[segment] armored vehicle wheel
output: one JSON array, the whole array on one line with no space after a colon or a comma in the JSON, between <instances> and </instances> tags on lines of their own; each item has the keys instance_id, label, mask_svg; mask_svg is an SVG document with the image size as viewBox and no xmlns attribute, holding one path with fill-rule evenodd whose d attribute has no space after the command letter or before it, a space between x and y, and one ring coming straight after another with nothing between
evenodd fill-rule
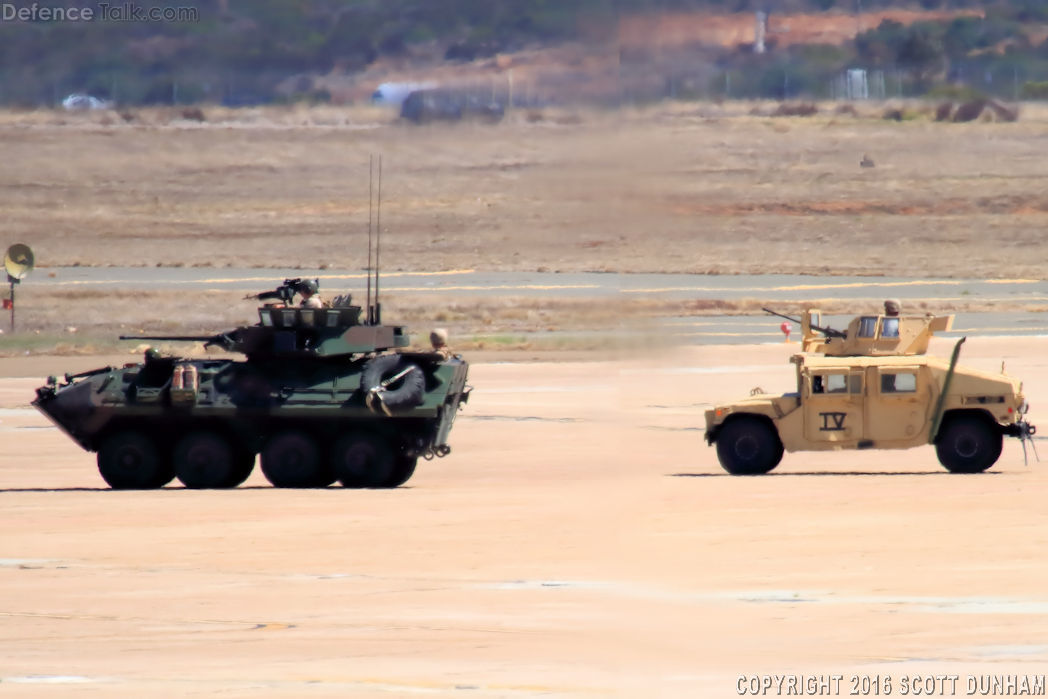
<instances>
[{"instance_id":1,"label":"armored vehicle wheel","mask_svg":"<svg viewBox=\"0 0 1048 699\"><path fill-rule=\"evenodd\" d=\"M176 444L173 454L173 459L177 477L184 486L191 489L218 488L236 487L243 479L238 479L243 469L235 449L226 438L216 433L205 431L189 433Z\"/></svg>"},{"instance_id":2,"label":"armored vehicle wheel","mask_svg":"<svg viewBox=\"0 0 1048 699\"><path fill-rule=\"evenodd\" d=\"M103 441L98 451L97 460L99 472L108 485L115 489L147 489L158 488L170 481L170 466L166 463L153 441L144 433L136 431L123 431L112 434Z\"/></svg>"},{"instance_id":3,"label":"armored vehicle wheel","mask_svg":"<svg viewBox=\"0 0 1048 699\"><path fill-rule=\"evenodd\" d=\"M394 453L386 441L371 434L357 433L343 436L336 442L331 451L331 466L336 477L346 488L377 487L394 487L389 485L393 477L396 465Z\"/></svg>"},{"instance_id":4,"label":"armored vehicle wheel","mask_svg":"<svg viewBox=\"0 0 1048 699\"><path fill-rule=\"evenodd\" d=\"M402 454L396 456L393 469L389 479L384 483L384 487L393 488L399 487L408 481L412 476L416 468L418 457L409 457Z\"/></svg>"},{"instance_id":5,"label":"armored vehicle wheel","mask_svg":"<svg viewBox=\"0 0 1048 699\"><path fill-rule=\"evenodd\" d=\"M366 392L365 399L366 405L375 413L391 415L395 411L411 409L423 403L425 390L425 377L419 365L404 361L399 355L382 355L372 359L365 365L361 379L361 387Z\"/></svg>"},{"instance_id":6,"label":"armored vehicle wheel","mask_svg":"<svg viewBox=\"0 0 1048 699\"><path fill-rule=\"evenodd\" d=\"M718 458L723 468L728 472L735 475L755 475L767 473L777 466L783 456L783 446L774 428L761 419L743 417L735 419L725 424L716 439Z\"/></svg>"},{"instance_id":7,"label":"armored vehicle wheel","mask_svg":"<svg viewBox=\"0 0 1048 699\"><path fill-rule=\"evenodd\" d=\"M269 440L261 453L261 467L264 474L273 486L284 488L299 488L324 487L332 482L322 460L315 440L304 432L293 430L279 433Z\"/></svg>"},{"instance_id":8,"label":"armored vehicle wheel","mask_svg":"<svg viewBox=\"0 0 1048 699\"><path fill-rule=\"evenodd\" d=\"M157 488L161 488L175 479L176 475L175 469L170 456L162 453L160 455L161 463L156 475L155 479L151 481L147 487L152 489Z\"/></svg>"},{"instance_id":9,"label":"armored vehicle wheel","mask_svg":"<svg viewBox=\"0 0 1048 699\"><path fill-rule=\"evenodd\" d=\"M1002 451L1002 434L987 420L974 415L958 415L949 419L940 432L940 437L936 444L937 456L944 467L949 471L955 473L976 473L984 471L995 463Z\"/></svg>"},{"instance_id":10,"label":"armored vehicle wheel","mask_svg":"<svg viewBox=\"0 0 1048 699\"><path fill-rule=\"evenodd\" d=\"M235 451L234 458L234 466L227 481L220 487L234 488L242 484L249 477L253 470L255 462L255 454L246 450L240 449Z\"/></svg>"}]
</instances>

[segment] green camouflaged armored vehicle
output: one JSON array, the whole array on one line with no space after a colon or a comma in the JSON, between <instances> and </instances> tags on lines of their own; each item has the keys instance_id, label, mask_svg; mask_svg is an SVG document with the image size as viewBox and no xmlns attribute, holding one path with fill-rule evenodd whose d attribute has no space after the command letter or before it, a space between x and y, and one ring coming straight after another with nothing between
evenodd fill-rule
<instances>
[{"instance_id":1,"label":"green camouflaged armored vehicle","mask_svg":"<svg viewBox=\"0 0 1048 699\"><path fill-rule=\"evenodd\" d=\"M247 360L167 358L148 350L144 362L67 375L62 383L52 376L32 403L85 450L97 452L98 471L112 488L160 488L176 477L188 488L233 488L250 476L257 454L265 477L276 487L325 487L337 481L347 487L397 488L412 476L418 459L449 454L448 438L458 408L468 400L467 363L443 349L412 352L403 327L380 324L380 305L370 306L366 314L345 294L323 308L294 307L294 295L315 292L317 282L293 279L255 298L276 301L258 309L260 323L214 336L161 338L138 336L121 339L200 341L244 354Z\"/></svg>"},{"instance_id":2,"label":"green camouflaged armored vehicle","mask_svg":"<svg viewBox=\"0 0 1048 699\"><path fill-rule=\"evenodd\" d=\"M957 365L962 339L956 344L951 360L925 355L933 332L950 330L953 317L868 315L855 318L845 332L819 327L819 311L809 310L802 316L802 351L790 359L796 366L797 391L778 395L765 394L757 389L748 399L717 405L705 413L707 443L715 445L721 466L730 473L748 475L767 473L777 466L785 451L865 449L904 449L934 443L938 458L946 469L959 474L985 471L999 459L1005 434L1025 441L1037 431L1024 418L1027 408L1020 381L1003 373L997 374Z\"/></svg>"}]
</instances>

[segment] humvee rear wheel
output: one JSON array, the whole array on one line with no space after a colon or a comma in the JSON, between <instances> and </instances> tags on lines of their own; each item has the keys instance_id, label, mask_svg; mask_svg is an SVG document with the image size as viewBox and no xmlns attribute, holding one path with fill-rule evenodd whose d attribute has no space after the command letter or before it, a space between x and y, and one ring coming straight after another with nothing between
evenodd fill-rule
<instances>
[{"instance_id":1,"label":"humvee rear wheel","mask_svg":"<svg viewBox=\"0 0 1048 699\"><path fill-rule=\"evenodd\" d=\"M275 435L266 445L261 453L261 467L264 474L273 486L284 488L299 488L324 487L331 482L314 439L304 432L298 431L287 431Z\"/></svg>"},{"instance_id":2,"label":"humvee rear wheel","mask_svg":"<svg viewBox=\"0 0 1048 699\"><path fill-rule=\"evenodd\" d=\"M754 475L767 473L777 466L783 456L783 446L775 430L764 421L752 418L737 418L724 425L716 439L718 458L723 468L728 472L735 475Z\"/></svg>"},{"instance_id":3,"label":"humvee rear wheel","mask_svg":"<svg viewBox=\"0 0 1048 699\"><path fill-rule=\"evenodd\" d=\"M1001 454L1003 438L999 430L986 419L973 415L959 415L949 419L940 433L940 437L936 444L937 456L944 467L949 471L955 473L976 473L984 471L994 464Z\"/></svg>"},{"instance_id":4,"label":"humvee rear wheel","mask_svg":"<svg viewBox=\"0 0 1048 699\"><path fill-rule=\"evenodd\" d=\"M346 488L359 488L394 487L393 483L397 464L394 452L385 440L373 435L360 433L342 436L331 449L330 464L336 477Z\"/></svg>"},{"instance_id":5,"label":"humvee rear wheel","mask_svg":"<svg viewBox=\"0 0 1048 699\"><path fill-rule=\"evenodd\" d=\"M173 454L173 459L177 478L187 488L194 489L234 487L244 480L240 476L243 470L242 461L229 441L219 434L206 431L199 431L188 434L176 444Z\"/></svg>"},{"instance_id":6,"label":"humvee rear wheel","mask_svg":"<svg viewBox=\"0 0 1048 699\"><path fill-rule=\"evenodd\" d=\"M112 434L103 441L98 450L97 461L100 474L108 485L114 489L146 489L159 488L170 480L170 469L152 440L146 434L136 431L123 431Z\"/></svg>"}]
</instances>

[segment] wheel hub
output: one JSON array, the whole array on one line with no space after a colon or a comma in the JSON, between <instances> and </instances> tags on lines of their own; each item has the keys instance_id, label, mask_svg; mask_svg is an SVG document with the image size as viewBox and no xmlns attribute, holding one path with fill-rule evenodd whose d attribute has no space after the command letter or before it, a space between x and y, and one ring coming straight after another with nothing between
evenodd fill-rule
<instances>
[{"instance_id":1,"label":"wheel hub","mask_svg":"<svg viewBox=\"0 0 1048 699\"><path fill-rule=\"evenodd\" d=\"M734 451L739 458L749 460L754 458L759 453L759 446L757 440L749 436L745 436L736 441Z\"/></svg>"},{"instance_id":2,"label":"wheel hub","mask_svg":"<svg viewBox=\"0 0 1048 699\"><path fill-rule=\"evenodd\" d=\"M972 458L977 454L979 446L979 441L969 436L958 439L956 446L956 450L959 456L963 458Z\"/></svg>"}]
</instances>

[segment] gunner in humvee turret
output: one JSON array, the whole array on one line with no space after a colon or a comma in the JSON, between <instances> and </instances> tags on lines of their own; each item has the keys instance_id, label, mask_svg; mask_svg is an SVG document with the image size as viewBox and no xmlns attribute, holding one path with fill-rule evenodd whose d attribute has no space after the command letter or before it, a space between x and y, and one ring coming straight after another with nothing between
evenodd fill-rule
<instances>
[{"instance_id":1,"label":"gunner in humvee turret","mask_svg":"<svg viewBox=\"0 0 1048 699\"><path fill-rule=\"evenodd\" d=\"M881 337L899 337L899 323L898 316L900 315L901 305L897 299L888 299L884 301L885 318L882 322Z\"/></svg>"}]
</instances>

